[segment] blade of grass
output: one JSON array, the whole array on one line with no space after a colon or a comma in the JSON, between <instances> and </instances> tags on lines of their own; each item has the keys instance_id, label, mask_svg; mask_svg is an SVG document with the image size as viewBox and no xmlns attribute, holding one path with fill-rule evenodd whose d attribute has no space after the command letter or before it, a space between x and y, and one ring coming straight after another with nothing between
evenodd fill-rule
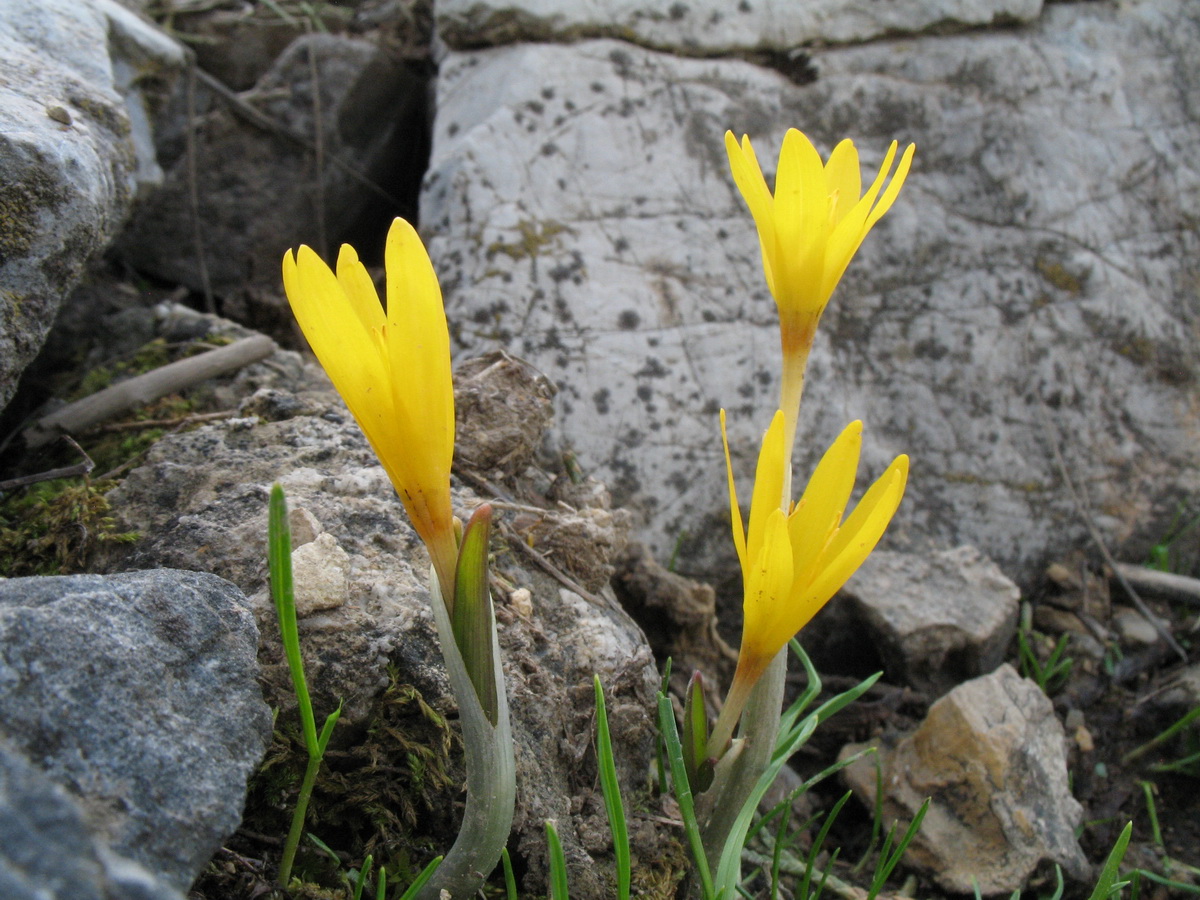
<instances>
[{"instance_id":1,"label":"blade of grass","mask_svg":"<svg viewBox=\"0 0 1200 900\"><path fill-rule=\"evenodd\" d=\"M931 802L928 797L921 806L893 852L889 853L896 825L890 829L868 894L868 900L872 900L876 897L891 874L902 858L909 844L918 831Z\"/></svg>"},{"instance_id":2,"label":"blade of grass","mask_svg":"<svg viewBox=\"0 0 1200 900\"><path fill-rule=\"evenodd\" d=\"M628 900L631 886L631 861L627 821L617 776L603 689L599 677L594 675L595 705L596 709L598 766L604 800L613 838L614 855L617 869L617 900Z\"/></svg>"},{"instance_id":3,"label":"blade of grass","mask_svg":"<svg viewBox=\"0 0 1200 900\"><path fill-rule=\"evenodd\" d=\"M549 857L550 885L550 900L569 900L568 884L565 859L560 840L552 820L547 820L545 824L545 830L547 838Z\"/></svg>"},{"instance_id":4,"label":"blade of grass","mask_svg":"<svg viewBox=\"0 0 1200 900\"><path fill-rule=\"evenodd\" d=\"M503 848L501 857L507 900L518 900L517 895L516 883L510 856L507 848Z\"/></svg>"},{"instance_id":5,"label":"blade of grass","mask_svg":"<svg viewBox=\"0 0 1200 900\"><path fill-rule=\"evenodd\" d=\"M400 900L412 900L435 873L443 860L444 856L438 856L431 860L417 877L401 896ZM382 897L382 891L386 890L385 868L381 867L380 874L381 893L377 896Z\"/></svg>"},{"instance_id":6,"label":"blade of grass","mask_svg":"<svg viewBox=\"0 0 1200 900\"><path fill-rule=\"evenodd\" d=\"M1132 834L1132 822L1130 821L1123 830L1106 860L1089 900L1106 900L1121 889L1128 882L1118 882L1119 868L1122 861Z\"/></svg>"},{"instance_id":7,"label":"blade of grass","mask_svg":"<svg viewBox=\"0 0 1200 900\"><path fill-rule=\"evenodd\" d=\"M686 777L680 741L670 700L663 692L657 694L659 721L659 731L664 740L665 750L670 767L674 792L680 811L686 836L701 884L702 898L710 900L714 895L713 885L694 808L692 793Z\"/></svg>"}]
</instances>

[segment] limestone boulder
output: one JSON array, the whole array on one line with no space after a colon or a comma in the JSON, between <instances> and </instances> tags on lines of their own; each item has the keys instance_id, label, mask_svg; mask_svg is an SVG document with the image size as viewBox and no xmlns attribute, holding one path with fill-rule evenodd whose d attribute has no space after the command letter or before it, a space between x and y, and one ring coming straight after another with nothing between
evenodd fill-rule
<instances>
[{"instance_id":1,"label":"limestone boulder","mask_svg":"<svg viewBox=\"0 0 1200 900\"><path fill-rule=\"evenodd\" d=\"M1042 10L1042 0L904 0L882 4L866 4L852 0L808 0L802 4L782 0L744 0L736 5L718 0L633 2L621 0L587 3L564 3L551 0L445 0L434 7L440 36L452 45L476 46L521 41L567 40L582 37L612 37L662 49L707 54L746 51L790 51L806 44L855 43L898 34L1030 21Z\"/></svg>"},{"instance_id":2,"label":"limestone boulder","mask_svg":"<svg viewBox=\"0 0 1200 900\"><path fill-rule=\"evenodd\" d=\"M185 61L182 48L152 25L112 0L10 0L0 5L0 408L11 399L22 371L39 350L63 300L75 286L88 260L105 248L119 230L136 196L158 184L162 174L156 162L146 95L174 77Z\"/></svg>"},{"instance_id":3,"label":"limestone boulder","mask_svg":"<svg viewBox=\"0 0 1200 900\"><path fill-rule=\"evenodd\" d=\"M848 420L866 421L861 479L874 476L900 451L915 458L907 496L889 537L895 546L974 544L1020 584L1033 582L1046 558L1083 538L1083 524L1064 477L1085 486L1092 515L1111 544L1136 554L1177 501L1200 488L1195 430L1197 233L1190 211L1200 190L1200 128L1196 124L1200 6L1180 0L1152 0L1137 4L1052 4L1024 27L891 38L859 46L813 48L805 79L735 59L682 58L609 39L451 51L440 66L433 152L422 196L422 221L460 343L471 353L503 346L527 358L557 383L558 440L639 514L638 536L663 560L678 546L681 571L709 575L732 562L716 411L727 407L737 475L746 480L780 390L776 313L762 277L754 226L729 174L721 137L727 128L754 139L769 179L785 128L799 126L827 153L843 136L855 138L869 176L893 139L918 144L915 168L895 207L870 235L826 311L810 367L797 461L800 480Z\"/></svg>"},{"instance_id":4,"label":"limestone boulder","mask_svg":"<svg viewBox=\"0 0 1200 900\"><path fill-rule=\"evenodd\" d=\"M272 720L257 682L257 632L244 595L230 583L208 574L162 569L109 576L89 575L0 579L0 744L20 758L0 766L0 784L12 815L26 815L30 834L40 834L48 843L38 849L42 855L57 847L65 856L61 869L34 893L3 896L106 897L173 897L185 892L240 820L248 778L264 756ZM21 854L19 845L6 841L0 878L26 882L42 869ZM31 791L51 804L35 815L30 813ZM15 782L23 765L37 771L28 783ZM78 845L65 848L68 835L82 831Z\"/></svg>"}]
</instances>

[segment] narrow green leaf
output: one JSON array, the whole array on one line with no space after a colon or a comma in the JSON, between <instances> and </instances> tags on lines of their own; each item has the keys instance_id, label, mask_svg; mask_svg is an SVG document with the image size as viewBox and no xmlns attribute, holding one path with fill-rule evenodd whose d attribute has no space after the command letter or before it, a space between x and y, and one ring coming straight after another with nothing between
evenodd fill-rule
<instances>
[{"instance_id":1,"label":"narrow green leaf","mask_svg":"<svg viewBox=\"0 0 1200 900\"><path fill-rule=\"evenodd\" d=\"M506 891L506 896L507 900L518 900L514 873L510 856L506 847L501 851L501 858Z\"/></svg>"},{"instance_id":2,"label":"narrow green leaf","mask_svg":"<svg viewBox=\"0 0 1200 900\"><path fill-rule=\"evenodd\" d=\"M689 682L685 696L682 742L682 751L685 768L694 794L702 793L710 787L714 776L713 763L706 755L710 726L705 700L703 679L700 672L696 671Z\"/></svg>"},{"instance_id":3,"label":"narrow green leaf","mask_svg":"<svg viewBox=\"0 0 1200 900\"><path fill-rule=\"evenodd\" d=\"M822 826L812 844L806 862L805 873L803 877L800 890L796 895L799 900L809 900L812 874L816 864L816 859L831 827L845 804L852 795L853 791L847 791L836 803L826 816ZM826 867L827 872L832 865Z\"/></svg>"},{"instance_id":4,"label":"narrow green leaf","mask_svg":"<svg viewBox=\"0 0 1200 900\"><path fill-rule=\"evenodd\" d=\"M1119 836L1105 863L1089 900L1106 900L1122 887L1118 882L1119 869L1129 843L1132 832L1132 822L1130 821Z\"/></svg>"},{"instance_id":5,"label":"narrow green leaf","mask_svg":"<svg viewBox=\"0 0 1200 900\"><path fill-rule=\"evenodd\" d=\"M412 900L433 875L441 864L443 857L439 856L431 860L417 877L401 896L400 900ZM386 887L385 867L381 867L380 874L380 883L383 887L377 897L381 900Z\"/></svg>"},{"instance_id":6,"label":"narrow green leaf","mask_svg":"<svg viewBox=\"0 0 1200 900\"><path fill-rule=\"evenodd\" d=\"M684 766L681 745L675 721L674 712L670 699L662 691L657 696L659 719L659 730L664 740L666 753L670 767L675 796L679 806L685 832L701 883L702 897L706 900L714 898L714 888L694 807L693 797Z\"/></svg>"},{"instance_id":7,"label":"narrow green leaf","mask_svg":"<svg viewBox=\"0 0 1200 900\"><path fill-rule=\"evenodd\" d=\"M494 662L492 658L494 619L488 576L489 539L492 509L489 503L476 509L466 527L460 547L456 571L454 602L451 612L451 621L454 638L487 719L493 725L497 723L498 707Z\"/></svg>"},{"instance_id":8,"label":"narrow green leaf","mask_svg":"<svg viewBox=\"0 0 1200 900\"><path fill-rule=\"evenodd\" d=\"M320 755L313 711L305 676L299 643L293 584L290 530L287 505L282 487L276 483L271 490L269 503L268 534L269 566L272 595L276 607L284 650L291 674L306 744L310 757Z\"/></svg>"},{"instance_id":9,"label":"narrow green leaf","mask_svg":"<svg viewBox=\"0 0 1200 900\"><path fill-rule=\"evenodd\" d=\"M376 891L376 900L386 900L387 882L386 866L381 866L379 872Z\"/></svg>"},{"instance_id":10,"label":"narrow green leaf","mask_svg":"<svg viewBox=\"0 0 1200 900\"><path fill-rule=\"evenodd\" d=\"M880 856L880 862L878 866L868 894L868 900L875 898L902 858L909 844L918 832L931 801L927 798L917 812L894 851L889 853L892 843L895 830L895 824L889 831Z\"/></svg>"},{"instance_id":11,"label":"narrow green leaf","mask_svg":"<svg viewBox=\"0 0 1200 900\"><path fill-rule=\"evenodd\" d=\"M367 880L369 877L373 862L373 856L367 855L355 876L355 884L351 896L352 900L360 900Z\"/></svg>"},{"instance_id":12,"label":"narrow green leaf","mask_svg":"<svg viewBox=\"0 0 1200 900\"><path fill-rule=\"evenodd\" d=\"M631 859L627 821L617 776L604 695L602 685L598 676L594 676L594 681L597 733L597 751L600 779L607 813L613 838L614 854L617 871L617 900L629 900L631 884Z\"/></svg>"},{"instance_id":13,"label":"narrow green leaf","mask_svg":"<svg viewBox=\"0 0 1200 900\"><path fill-rule=\"evenodd\" d=\"M552 821L548 819L545 824L549 855L550 889L551 900L569 900L568 885L565 858L559 837Z\"/></svg>"}]
</instances>

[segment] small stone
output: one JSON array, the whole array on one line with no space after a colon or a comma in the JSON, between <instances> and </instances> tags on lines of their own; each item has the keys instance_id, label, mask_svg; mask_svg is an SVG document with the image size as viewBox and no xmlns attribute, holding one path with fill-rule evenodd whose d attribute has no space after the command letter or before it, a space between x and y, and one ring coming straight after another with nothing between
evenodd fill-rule
<instances>
[{"instance_id":1,"label":"small stone","mask_svg":"<svg viewBox=\"0 0 1200 900\"><path fill-rule=\"evenodd\" d=\"M516 614L526 619L530 618L533 613L532 598L532 594L530 590L526 588L518 588L509 593L508 597L509 603Z\"/></svg>"},{"instance_id":2,"label":"small stone","mask_svg":"<svg viewBox=\"0 0 1200 900\"><path fill-rule=\"evenodd\" d=\"M289 512L289 525L293 552L298 548L314 540L323 530L318 520L308 509L301 507L294 507Z\"/></svg>"},{"instance_id":3,"label":"small stone","mask_svg":"<svg viewBox=\"0 0 1200 900\"><path fill-rule=\"evenodd\" d=\"M1114 610L1112 623L1123 644L1147 646L1157 643L1160 639L1159 634L1154 624L1138 611L1127 607L1119 607Z\"/></svg>"},{"instance_id":4,"label":"small stone","mask_svg":"<svg viewBox=\"0 0 1200 900\"><path fill-rule=\"evenodd\" d=\"M348 600L350 560L348 555L338 544L335 538L327 533L321 533L316 538L293 551L292 556L295 600L297 617L302 618L318 611L336 609L344 605Z\"/></svg>"},{"instance_id":5,"label":"small stone","mask_svg":"<svg viewBox=\"0 0 1200 900\"><path fill-rule=\"evenodd\" d=\"M865 639L876 645L889 677L937 696L965 679L993 670L1000 662L1016 628L1019 588L974 547L960 547L952 550L922 554L879 552L872 554L844 588L839 602L848 605L852 619L861 623Z\"/></svg>"},{"instance_id":6,"label":"small stone","mask_svg":"<svg viewBox=\"0 0 1200 900\"><path fill-rule=\"evenodd\" d=\"M1076 877L1084 877L1089 867L1073 831L1083 812L1068 786L1065 737L1048 697L1006 663L994 672L958 686L934 704L919 728L890 747L880 747L885 819L911 820L926 796L933 799L922 826L908 850L907 862L930 873L946 891L968 894L979 888L985 895L1018 890L1042 860L1053 860ZM875 761L864 758L845 769L847 781L866 805L873 805L876 780ZM842 759L863 748L852 744L842 750Z\"/></svg>"}]
</instances>

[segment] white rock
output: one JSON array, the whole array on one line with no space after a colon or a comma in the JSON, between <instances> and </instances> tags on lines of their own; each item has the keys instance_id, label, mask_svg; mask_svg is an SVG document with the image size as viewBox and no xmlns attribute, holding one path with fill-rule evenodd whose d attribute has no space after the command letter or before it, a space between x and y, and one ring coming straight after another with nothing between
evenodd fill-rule
<instances>
[{"instance_id":1,"label":"white rock","mask_svg":"<svg viewBox=\"0 0 1200 900\"><path fill-rule=\"evenodd\" d=\"M297 617L302 618L315 612L339 608L348 601L350 562L348 554L339 546L335 538L327 533L320 533L316 538L294 550L292 556L294 589Z\"/></svg>"},{"instance_id":2,"label":"white rock","mask_svg":"<svg viewBox=\"0 0 1200 900\"><path fill-rule=\"evenodd\" d=\"M564 40L581 36L621 38L650 46L709 52L774 49L787 50L806 44L861 42L883 36L923 31L932 27L949 28L1032 21L1041 11L1043 0L890 0L884 3L864 3L859 0L743 0L737 4L720 0L574 0L441 0L434 6L439 35L451 45L475 46L513 41Z\"/></svg>"},{"instance_id":3,"label":"white rock","mask_svg":"<svg viewBox=\"0 0 1200 900\"><path fill-rule=\"evenodd\" d=\"M890 540L926 537L943 546L973 543L1021 583L1036 577L1046 556L1081 539L1083 526L1048 442L1055 434L1072 477L1085 484L1108 537L1128 536L1127 521L1149 521L1157 507L1200 490L1200 447L1194 439L1194 340L1186 311L1194 305L1195 230L1189 217L1200 191L1200 128L1191 114L1200 5L1172 0L1121 5L1055 4L1030 28L887 41L812 54L819 79L803 86L741 61L682 59L606 40L450 53L441 67L434 148L422 200L422 220L459 340L473 352L506 345L538 366L563 387L556 400L561 439L641 517L640 537L664 559L681 538L680 565L689 571L715 570L732 558L716 412L727 406L736 467L744 487L778 395L778 334L751 220L729 174L721 137L726 127L751 134L769 170L786 126L801 125L825 151L846 134L855 137L869 176L893 138L918 143L916 167L895 207L868 238L825 315L811 362L797 463L801 483L828 442L854 417L866 422L861 480L877 474L899 451L912 453L914 474Z\"/></svg>"},{"instance_id":4,"label":"white rock","mask_svg":"<svg viewBox=\"0 0 1200 900\"><path fill-rule=\"evenodd\" d=\"M40 348L61 301L75 285L86 261L106 246L124 220L139 189L154 185L161 175L155 162L141 83L148 77L171 75L184 64L182 48L155 28L110 0L6 0L0 4L0 408L10 400L20 373Z\"/></svg>"}]
</instances>

